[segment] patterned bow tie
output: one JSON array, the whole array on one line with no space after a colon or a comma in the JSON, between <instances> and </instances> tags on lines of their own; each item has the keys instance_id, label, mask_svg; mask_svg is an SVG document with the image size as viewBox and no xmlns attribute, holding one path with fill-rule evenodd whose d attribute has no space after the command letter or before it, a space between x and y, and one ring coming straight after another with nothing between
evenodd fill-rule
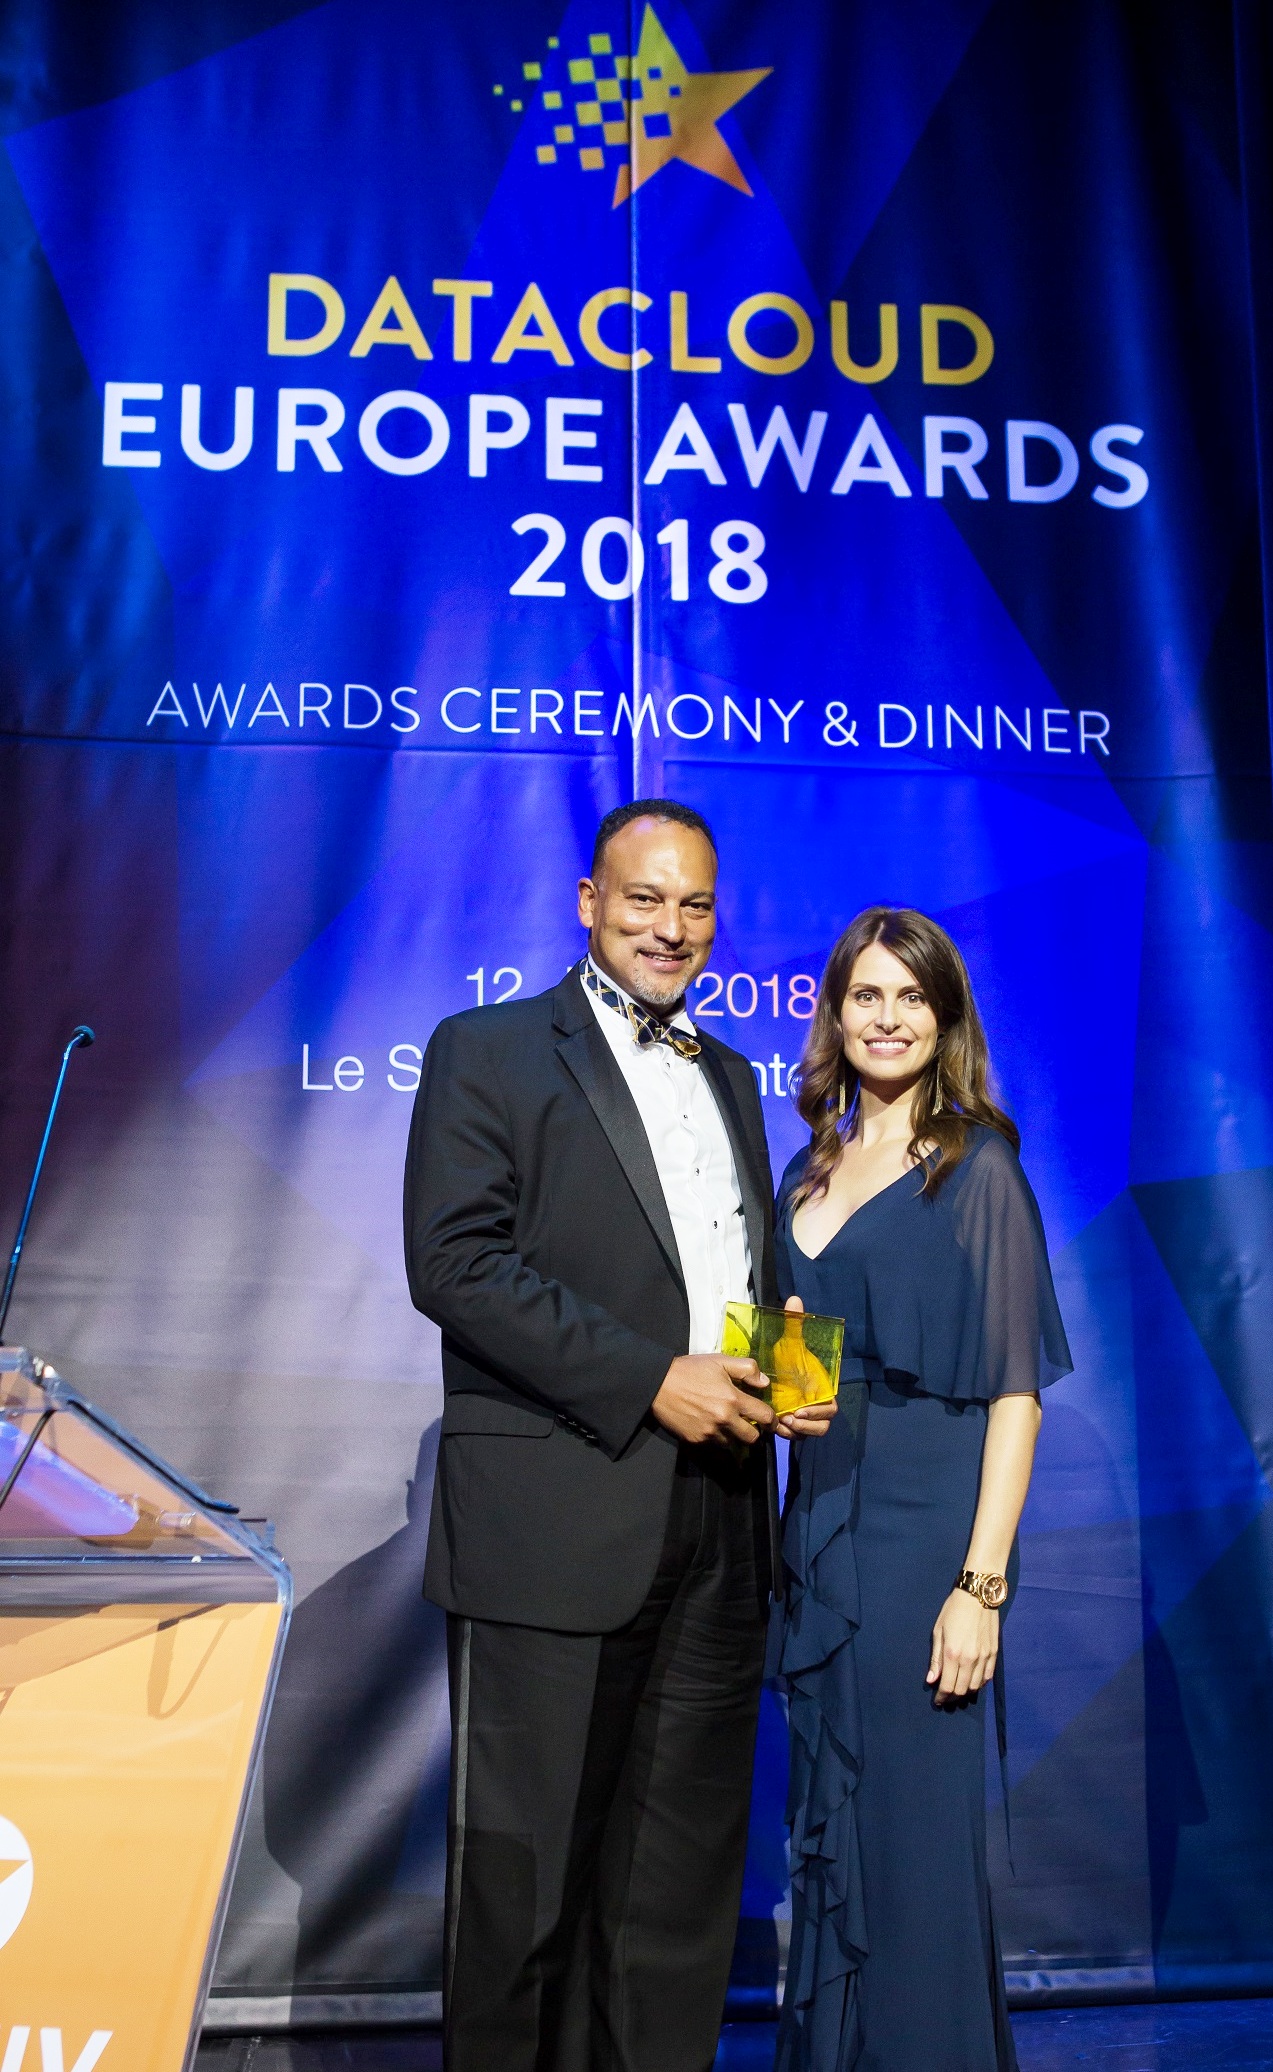
<instances>
[{"instance_id":1,"label":"patterned bow tie","mask_svg":"<svg viewBox=\"0 0 1273 2072\"><path fill-rule=\"evenodd\" d=\"M682 1060L693 1061L701 1055L701 1045L690 1033L672 1028L627 998L603 978L591 961L585 961L582 970L583 983L604 1005L622 1015L627 1020L638 1047L649 1047L660 1044L668 1045Z\"/></svg>"}]
</instances>

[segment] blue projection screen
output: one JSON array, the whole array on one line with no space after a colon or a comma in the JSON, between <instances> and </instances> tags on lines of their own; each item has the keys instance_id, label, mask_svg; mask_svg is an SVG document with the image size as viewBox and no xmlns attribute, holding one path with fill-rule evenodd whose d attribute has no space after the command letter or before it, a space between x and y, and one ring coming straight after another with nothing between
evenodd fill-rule
<instances>
[{"instance_id":1,"label":"blue projection screen","mask_svg":"<svg viewBox=\"0 0 1273 2072\"><path fill-rule=\"evenodd\" d=\"M778 1170L801 1140L787 1091L830 942L865 902L914 903L942 920L966 952L1046 1227L1077 1370L1050 1394L1007 1639L1012 1854L991 1792L998 1911L1016 1994L1273 1988L1273 1521L1270 783L1246 268L1229 10L1085 0L667 0L626 10L611 0L356 0L12 4L3 209L3 1024L3 1207L15 1217L57 1048L81 1017L100 1032L68 1095L10 1327L199 1478L275 1520L300 1599L215 1988L222 2022L429 2014L439 1985L447 1743L443 1627L419 1591L440 1394L436 1332L409 1305L401 1262L400 1169L421 1051L440 1016L549 986L579 951L573 892L599 814L626 797L666 791L703 810L721 842L723 928L691 1008L754 1062ZM785 1921L783 1724L766 1700L737 1976L740 1990L773 1991Z\"/></svg>"}]
</instances>

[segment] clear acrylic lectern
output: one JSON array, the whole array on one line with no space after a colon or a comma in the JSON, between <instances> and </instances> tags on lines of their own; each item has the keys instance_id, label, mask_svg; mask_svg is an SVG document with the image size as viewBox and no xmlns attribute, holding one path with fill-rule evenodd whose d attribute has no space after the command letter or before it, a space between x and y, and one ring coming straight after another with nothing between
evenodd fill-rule
<instances>
[{"instance_id":1,"label":"clear acrylic lectern","mask_svg":"<svg viewBox=\"0 0 1273 2072\"><path fill-rule=\"evenodd\" d=\"M97 1411L37 1358L0 1347L0 2054L8 2071L183 2072L193 2058L243 1820L290 1613L291 1583L286 1566L262 1537Z\"/></svg>"}]
</instances>

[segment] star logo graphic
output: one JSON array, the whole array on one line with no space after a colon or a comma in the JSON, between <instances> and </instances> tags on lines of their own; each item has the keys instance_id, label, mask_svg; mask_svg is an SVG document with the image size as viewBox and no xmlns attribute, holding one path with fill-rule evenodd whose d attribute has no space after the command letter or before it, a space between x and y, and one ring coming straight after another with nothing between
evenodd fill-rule
<instances>
[{"instance_id":1,"label":"star logo graphic","mask_svg":"<svg viewBox=\"0 0 1273 2072\"><path fill-rule=\"evenodd\" d=\"M717 124L773 71L770 66L733 71L691 73L651 5L645 5L637 52L629 56L615 51L610 34L590 34L587 55L568 56L557 37L549 37L541 58L526 61L513 91L496 81L493 92L510 114L532 113L539 139L534 156L539 167L575 164L585 173L615 172L611 206L617 208L675 159L751 197L751 187Z\"/></svg>"},{"instance_id":2,"label":"star logo graphic","mask_svg":"<svg viewBox=\"0 0 1273 2072\"><path fill-rule=\"evenodd\" d=\"M632 63L633 79L640 84L639 100L634 91L629 107L631 161L618 169L612 206L616 207L676 158L750 196L752 191L729 146L717 128L718 120L768 77L773 67L724 72L690 73L650 5L645 7L638 49Z\"/></svg>"}]
</instances>

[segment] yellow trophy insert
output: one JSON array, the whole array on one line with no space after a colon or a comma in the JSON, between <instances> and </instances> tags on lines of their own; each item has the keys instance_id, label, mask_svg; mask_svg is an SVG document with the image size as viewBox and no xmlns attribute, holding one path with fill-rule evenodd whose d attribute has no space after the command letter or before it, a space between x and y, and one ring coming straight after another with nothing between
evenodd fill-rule
<instances>
[{"instance_id":1,"label":"yellow trophy insert","mask_svg":"<svg viewBox=\"0 0 1273 2072\"><path fill-rule=\"evenodd\" d=\"M726 1304L720 1350L729 1357L753 1357L768 1381L764 1396L778 1415L785 1415L811 1405L832 1400L838 1395L844 1332L844 1319L733 1302Z\"/></svg>"}]
</instances>

